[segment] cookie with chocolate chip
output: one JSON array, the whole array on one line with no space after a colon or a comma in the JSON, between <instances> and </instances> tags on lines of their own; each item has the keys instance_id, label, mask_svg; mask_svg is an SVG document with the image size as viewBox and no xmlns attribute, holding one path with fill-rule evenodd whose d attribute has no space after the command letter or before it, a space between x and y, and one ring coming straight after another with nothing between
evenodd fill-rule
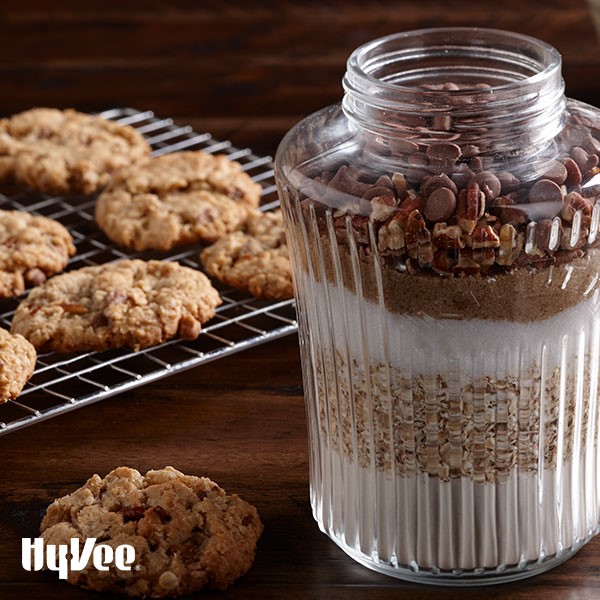
<instances>
[{"instance_id":1,"label":"cookie with chocolate chip","mask_svg":"<svg viewBox=\"0 0 600 600\"><path fill-rule=\"evenodd\" d=\"M78 269L55 277L36 289L17 307L12 321L11 332L23 334L38 350L63 352L104 350L110 348L128 347L136 350L158 344L175 337L194 340L200 333L201 325L214 316L216 308L222 301L206 276L198 271L172 262L133 260L123 260L118 262Z\"/></svg>"},{"instance_id":2,"label":"cookie with chocolate chip","mask_svg":"<svg viewBox=\"0 0 600 600\"><path fill-rule=\"evenodd\" d=\"M33 215L24 211L12 211L0 210L0 299L19 295L28 287L40 285L49 277L63 270L66 266L70 257L75 253L72 237L64 226L52 219Z\"/></svg>"},{"instance_id":3,"label":"cookie with chocolate chip","mask_svg":"<svg viewBox=\"0 0 600 600\"><path fill-rule=\"evenodd\" d=\"M103 478L95 474L78 490L53 502L48 508L41 525L41 536L47 544L69 544L72 538L78 538L82 545L86 539L95 538L114 548L122 543L134 547L135 557L131 570L119 570L114 567L101 572L89 564L80 571L68 571L68 582L91 590L124 593L133 597L173 597L207 588L224 590L252 566L256 544L264 528L255 508L235 494L229 494L208 478L185 475L171 467L140 474L137 470L119 466Z\"/></svg>"},{"instance_id":4,"label":"cookie with chocolate chip","mask_svg":"<svg viewBox=\"0 0 600 600\"><path fill-rule=\"evenodd\" d=\"M283 227L281 211L263 212L255 211L249 217L244 230L229 234L202 252L201 259L208 273L228 285L246 291L259 298L270 299L287 299L293 297L293 289L290 260Z\"/></svg>"},{"instance_id":5,"label":"cookie with chocolate chip","mask_svg":"<svg viewBox=\"0 0 600 600\"><path fill-rule=\"evenodd\" d=\"M63 110L51 108L34 108L0 121L0 179L14 179L35 189L51 194L81 193L89 194L106 184L112 173L120 168L137 162L149 156L150 148L144 138L131 127L107 120L99 116L81 113L71 109Z\"/></svg>"},{"instance_id":6,"label":"cookie with chocolate chip","mask_svg":"<svg viewBox=\"0 0 600 600\"><path fill-rule=\"evenodd\" d=\"M16 398L22 390L25 384L33 374L37 357L35 349L25 338L20 335L13 335L4 329L0 327L0 404L7 402L10 399Z\"/></svg>"},{"instance_id":7,"label":"cookie with chocolate chip","mask_svg":"<svg viewBox=\"0 0 600 600\"><path fill-rule=\"evenodd\" d=\"M107 188L100 196L96 204L95 217L97 223L110 239L121 246L139 251L150 249L165 251L183 243L211 243L243 225L248 213L248 208L258 207L262 187L243 172L239 163L230 160L224 155L212 155L202 151L188 151L163 155L117 173Z\"/></svg>"}]
</instances>

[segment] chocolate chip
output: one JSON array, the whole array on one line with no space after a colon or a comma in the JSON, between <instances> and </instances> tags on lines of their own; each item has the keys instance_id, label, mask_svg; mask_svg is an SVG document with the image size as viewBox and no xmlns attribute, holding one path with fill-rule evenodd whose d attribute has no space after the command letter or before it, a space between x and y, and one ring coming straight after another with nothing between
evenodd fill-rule
<instances>
[{"instance_id":1,"label":"chocolate chip","mask_svg":"<svg viewBox=\"0 0 600 600\"><path fill-rule=\"evenodd\" d=\"M362 198L367 200L371 200L376 197L381 196L390 197L395 198L395 194L389 187L383 186L373 186L366 191L363 195Z\"/></svg>"},{"instance_id":2,"label":"chocolate chip","mask_svg":"<svg viewBox=\"0 0 600 600\"><path fill-rule=\"evenodd\" d=\"M467 144L467 145L462 146L462 154L464 158L472 158L478 154L479 154L479 147L475 145L471 144Z\"/></svg>"},{"instance_id":3,"label":"chocolate chip","mask_svg":"<svg viewBox=\"0 0 600 600\"><path fill-rule=\"evenodd\" d=\"M459 191L456 185L447 175L444 174L440 175L435 175L427 178L421 187L421 192L424 196L428 196L435 190L443 187L452 190L455 194Z\"/></svg>"},{"instance_id":4,"label":"chocolate chip","mask_svg":"<svg viewBox=\"0 0 600 600\"><path fill-rule=\"evenodd\" d=\"M421 152L414 152L408 156L408 164L411 166L427 166L428 162L425 154Z\"/></svg>"},{"instance_id":5,"label":"chocolate chip","mask_svg":"<svg viewBox=\"0 0 600 600\"><path fill-rule=\"evenodd\" d=\"M484 194L488 203L498 197L501 191L501 182L495 175L486 171L484 171L474 176L469 183L469 186L473 181L478 184L480 189Z\"/></svg>"},{"instance_id":6,"label":"chocolate chip","mask_svg":"<svg viewBox=\"0 0 600 600\"><path fill-rule=\"evenodd\" d=\"M430 161L435 163L447 165L451 167L460 157L462 153L460 148L458 145L451 143L437 143L429 146L426 153Z\"/></svg>"},{"instance_id":7,"label":"chocolate chip","mask_svg":"<svg viewBox=\"0 0 600 600\"><path fill-rule=\"evenodd\" d=\"M548 179L541 179L532 186L529 192L529 201L533 203L542 202L555 202L562 203L562 193L560 187L554 182Z\"/></svg>"},{"instance_id":8,"label":"chocolate chip","mask_svg":"<svg viewBox=\"0 0 600 600\"><path fill-rule=\"evenodd\" d=\"M411 154L418 151L418 145L415 143L405 139L390 139L389 143L390 149L393 155Z\"/></svg>"},{"instance_id":9,"label":"chocolate chip","mask_svg":"<svg viewBox=\"0 0 600 600\"><path fill-rule=\"evenodd\" d=\"M429 221L436 222L440 222L448 220L452 215L456 206L456 196L453 191L445 187L440 187L432 192L427 199L425 204L424 211L425 216Z\"/></svg>"},{"instance_id":10,"label":"chocolate chip","mask_svg":"<svg viewBox=\"0 0 600 600\"><path fill-rule=\"evenodd\" d=\"M507 171L503 171L496 174L501 184L501 193L505 194L515 190L519 187L520 183L519 179L513 174Z\"/></svg>"},{"instance_id":11,"label":"chocolate chip","mask_svg":"<svg viewBox=\"0 0 600 600\"><path fill-rule=\"evenodd\" d=\"M565 181L567 177L567 170L563 163L556 160L552 160L547 167L545 172L542 177L554 182L559 185L562 185Z\"/></svg>"},{"instance_id":12,"label":"chocolate chip","mask_svg":"<svg viewBox=\"0 0 600 600\"><path fill-rule=\"evenodd\" d=\"M395 186L390 176L386 175L381 175L375 182L375 186L380 186L389 188L389 190L395 191Z\"/></svg>"},{"instance_id":13,"label":"chocolate chip","mask_svg":"<svg viewBox=\"0 0 600 600\"><path fill-rule=\"evenodd\" d=\"M353 176L347 165L342 165L333 177L328 184L328 190L337 190L354 196L361 197L371 186L367 183L361 183Z\"/></svg>"},{"instance_id":14,"label":"chocolate chip","mask_svg":"<svg viewBox=\"0 0 600 600\"><path fill-rule=\"evenodd\" d=\"M454 181L458 188L465 188L473 177L476 174L468 168L465 164L460 164L452 175L452 181Z\"/></svg>"},{"instance_id":15,"label":"chocolate chip","mask_svg":"<svg viewBox=\"0 0 600 600\"><path fill-rule=\"evenodd\" d=\"M596 155L600 154L600 142L594 137L589 133L582 142L582 147L588 152Z\"/></svg>"},{"instance_id":16,"label":"chocolate chip","mask_svg":"<svg viewBox=\"0 0 600 600\"><path fill-rule=\"evenodd\" d=\"M436 131L450 131L452 128L452 118L448 115L435 115L432 120L432 129Z\"/></svg>"},{"instance_id":17,"label":"chocolate chip","mask_svg":"<svg viewBox=\"0 0 600 600\"><path fill-rule=\"evenodd\" d=\"M572 148L570 153L572 158L577 164L582 172L589 170L588 164L589 156L587 152L582 148L578 146Z\"/></svg>"},{"instance_id":18,"label":"chocolate chip","mask_svg":"<svg viewBox=\"0 0 600 600\"><path fill-rule=\"evenodd\" d=\"M582 182L582 175L578 165L572 158L568 157L561 160L566 169L567 173L566 179L564 183L569 187L580 185Z\"/></svg>"}]
</instances>

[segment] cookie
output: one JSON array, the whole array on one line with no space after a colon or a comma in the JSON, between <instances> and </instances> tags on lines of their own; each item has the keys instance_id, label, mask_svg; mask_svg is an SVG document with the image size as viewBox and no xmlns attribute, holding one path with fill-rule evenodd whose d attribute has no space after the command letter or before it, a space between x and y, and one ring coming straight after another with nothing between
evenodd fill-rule
<instances>
[{"instance_id":1,"label":"cookie","mask_svg":"<svg viewBox=\"0 0 600 600\"><path fill-rule=\"evenodd\" d=\"M97 475L92 476L83 486L71 494L56 500L49 506L41 524L41 535L47 544L69 544L71 538L79 538L81 547L86 539L93 538L114 548L121 544L130 544L135 550L135 558L131 571L119 570L113 565L108 571L99 571L89 564L82 571L69 571L67 581L91 590L117 592L138 597L173 597L206 588L224 590L252 566L256 543L264 529L255 508L234 494L230 495L208 478L185 475L171 467L148 472L143 476L135 469L120 466L102 479Z\"/></svg>"},{"instance_id":2,"label":"cookie","mask_svg":"<svg viewBox=\"0 0 600 600\"><path fill-rule=\"evenodd\" d=\"M287 299L293 297L292 276L288 249L285 239L281 211L265 212L254 211L248 218L245 230L232 233L224 237L201 253L201 260L209 274L230 286L249 292L257 298L270 299Z\"/></svg>"},{"instance_id":3,"label":"cookie","mask_svg":"<svg viewBox=\"0 0 600 600\"><path fill-rule=\"evenodd\" d=\"M66 228L56 221L45 217L36 216L23 211L12 211L0 210L0 299L19 295L28 287L40 285L50 276L62 271L75 251L72 238Z\"/></svg>"},{"instance_id":4,"label":"cookie","mask_svg":"<svg viewBox=\"0 0 600 600\"><path fill-rule=\"evenodd\" d=\"M200 334L201 324L213 317L221 299L206 276L196 270L171 262L132 260L125 260L98 266L86 267L56 276L32 291L16 310L12 321L11 332L23 334L38 350L63 352L104 350L110 348L129 347L135 350L158 344L177 336L186 339L194 339Z\"/></svg>"},{"instance_id":5,"label":"cookie","mask_svg":"<svg viewBox=\"0 0 600 600\"><path fill-rule=\"evenodd\" d=\"M36 352L34 347L25 338L20 335L13 335L4 329L0 327L0 404L17 397L22 390L25 384L31 377L34 371L36 362Z\"/></svg>"},{"instance_id":6,"label":"cookie","mask_svg":"<svg viewBox=\"0 0 600 600\"><path fill-rule=\"evenodd\" d=\"M112 122L98 116L81 113L71 109L61 110L50 108L34 108L0 121L0 179L12 178L37 190L51 194L81 193L90 194L106 183L115 170L141 160L149 155L151 149L142 136L131 127Z\"/></svg>"},{"instance_id":7,"label":"cookie","mask_svg":"<svg viewBox=\"0 0 600 600\"><path fill-rule=\"evenodd\" d=\"M215 156L201 151L191 151L167 154L118 172L98 199L95 212L95 218L98 225L112 241L121 246L139 251L150 249L166 251L178 245L189 243L212 243L224 235L239 228L246 219L248 207L253 208L258 206L262 187L241 170L240 164L222 155Z\"/></svg>"}]
</instances>

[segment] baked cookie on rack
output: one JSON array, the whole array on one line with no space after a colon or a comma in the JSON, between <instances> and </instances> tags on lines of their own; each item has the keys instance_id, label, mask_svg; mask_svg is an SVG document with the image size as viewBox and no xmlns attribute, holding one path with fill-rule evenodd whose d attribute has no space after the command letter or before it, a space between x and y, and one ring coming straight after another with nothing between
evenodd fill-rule
<instances>
[{"instance_id":1,"label":"baked cookie on rack","mask_svg":"<svg viewBox=\"0 0 600 600\"><path fill-rule=\"evenodd\" d=\"M162 155L118 172L98 199L95 211L96 222L109 238L120 246L140 251L150 249L165 251L184 243L211 243L228 233L239 228L247 218L247 210L258 206L262 187L243 172L240 164L229 159L224 155L214 155L201 151L187 151Z\"/></svg>"},{"instance_id":2,"label":"baked cookie on rack","mask_svg":"<svg viewBox=\"0 0 600 600\"><path fill-rule=\"evenodd\" d=\"M219 295L205 275L195 270L172 262L133 260L123 260L98 266L86 267L57 276L35 289L17 307L11 325L11 332L22 334L39 350L60 352L104 350L110 348L128 347L137 350L161 343L171 338L195 339L199 335L202 324L214 316L216 307L222 302Z\"/></svg>"},{"instance_id":3,"label":"baked cookie on rack","mask_svg":"<svg viewBox=\"0 0 600 600\"><path fill-rule=\"evenodd\" d=\"M63 270L68 263L69 257L76 253L71 236L65 227L55 220L21 211L0 210L0 299L19 295L28 287L40 285L49 277Z\"/></svg>"},{"instance_id":4,"label":"baked cookie on rack","mask_svg":"<svg viewBox=\"0 0 600 600\"><path fill-rule=\"evenodd\" d=\"M7 402L10 399L16 398L21 392L25 384L31 377L34 371L36 362L37 355L34 346L20 335L14 335L0 327L0 404Z\"/></svg>"},{"instance_id":5,"label":"baked cookie on rack","mask_svg":"<svg viewBox=\"0 0 600 600\"><path fill-rule=\"evenodd\" d=\"M209 274L230 286L249 292L257 298L268 299L288 299L293 297L293 287L290 260L283 227L281 210L269 212L254 211L248 218L244 231L236 231L222 238L201 253L201 261Z\"/></svg>"},{"instance_id":6,"label":"baked cookie on rack","mask_svg":"<svg viewBox=\"0 0 600 600\"><path fill-rule=\"evenodd\" d=\"M119 466L103 478L94 475L80 488L71 494L56 500L49 506L41 524L41 537L49 544L68 544L72 538L84 539L95 538L113 547L127 543L135 549L135 557L131 570L98 570L89 564L80 571L68 571L67 582L92 590L116 592L135 597L174 597L206 588L224 590L251 567L254 558L256 543L264 528L255 508L235 494L230 495L208 478L185 475L171 467L140 474L137 470Z\"/></svg>"},{"instance_id":7,"label":"baked cookie on rack","mask_svg":"<svg viewBox=\"0 0 600 600\"><path fill-rule=\"evenodd\" d=\"M12 178L37 190L51 194L81 193L90 194L106 183L113 172L120 168L137 162L149 156L150 148L144 138L131 127L113 122L98 116L82 113L71 109L61 110L53 108L34 108L0 121L0 179Z\"/></svg>"}]
</instances>

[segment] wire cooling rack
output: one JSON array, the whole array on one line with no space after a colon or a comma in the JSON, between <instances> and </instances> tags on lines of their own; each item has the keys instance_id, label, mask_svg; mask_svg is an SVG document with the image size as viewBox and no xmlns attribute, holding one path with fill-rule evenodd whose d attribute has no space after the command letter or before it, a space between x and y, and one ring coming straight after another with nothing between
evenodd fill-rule
<instances>
[{"instance_id":1,"label":"wire cooling rack","mask_svg":"<svg viewBox=\"0 0 600 600\"><path fill-rule=\"evenodd\" d=\"M48 353L39 355L35 372L18 398L0 406L0 435L10 432L181 371L295 332L297 325L293 301L262 301L213 281L223 300L215 316L203 329L198 339L191 341L174 340L137 352L125 349L67 355ZM161 259L175 261L188 267L199 268L199 247L187 247L169 255L147 252L128 252L115 247L94 224L93 214L95 199L89 197L53 196L21 191L13 194L0 195L0 208L21 210L56 219L69 229L78 251L69 263L68 269L101 264L124 258ZM263 186L261 209L268 210L278 205L271 157L258 157L248 149L237 149L227 141L216 141L209 133L197 134L188 126L178 126L170 119L159 119L150 111L142 112L129 108L104 111L100 116L135 127L152 146L154 156L181 150L203 150L210 153L222 153L241 163L244 171ZM19 299L3 301L0 305L0 322L8 329Z\"/></svg>"}]
</instances>

